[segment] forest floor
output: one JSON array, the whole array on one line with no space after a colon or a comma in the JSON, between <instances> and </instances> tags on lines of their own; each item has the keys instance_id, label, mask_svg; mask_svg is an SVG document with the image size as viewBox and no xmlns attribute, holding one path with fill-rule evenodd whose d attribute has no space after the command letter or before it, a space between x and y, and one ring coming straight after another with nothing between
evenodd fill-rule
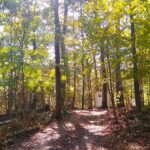
<instances>
[{"instance_id":1,"label":"forest floor","mask_svg":"<svg viewBox=\"0 0 150 150\"><path fill-rule=\"evenodd\" d=\"M146 150L150 149L149 145L145 141L146 134L138 136L138 134L132 133L133 134L127 132L127 128L123 125L114 123L114 119L112 115L109 111L103 110L90 110L92 111L84 110L75 110L77 111L72 111L67 114L62 120L58 121L54 121L47 126L43 128L30 137L23 139L19 139L12 145L4 149L7 150ZM149 136L150 131L147 135Z\"/></svg>"}]
</instances>

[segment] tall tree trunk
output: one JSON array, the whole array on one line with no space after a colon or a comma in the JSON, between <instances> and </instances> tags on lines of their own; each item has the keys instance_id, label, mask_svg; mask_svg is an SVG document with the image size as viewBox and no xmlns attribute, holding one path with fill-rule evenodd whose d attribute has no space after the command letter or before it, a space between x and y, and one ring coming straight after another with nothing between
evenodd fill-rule
<instances>
[{"instance_id":1,"label":"tall tree trunk","mask_svg":"<svg viewBox=\"0 0 150 150\"><path fill-rule=\"evenodd\" d=\"M21 107L22 111L22 116L24 119L25 115L25 109L26 105L25 92L25 87L24 83L25 85L24 80L24 42L26 33L25 29L27 28L24 27L24 23L23 21L23 25L24 29L23 27L23 32L22 39L20 41L20 47L21 51L20 49L21 57L21 90L22 102L21 106L22 105Z\"/></svg>"},{"instance_id":2,"label":"tall tree trunk","mask_svg":"<svg viewBox=\"0 0 150 150\"><path fill-rule=\"evenodd\" d=\"M122 95L119 96L120 93L123 93L123 88L121 76L120 60L120 57L118 53L119 53L119 49L118 47L115 56L116 54L116 64L115 68L116 66L115 70L116 82L116 96L120 98L118 98L118 107L124 107L124 95L120 94Z\"/></svg>"},{"instance_id":3,"label":"tall tree trunk","mask_svg":"<svg viewBox=\"0 0 150 150\"><path fill-rule=\"evenodd\" d=\"M11 67L11 68L9 76L9 82L8 97L8 109L7 112L9 116L12 110L13 104L14 103L13 100L13 67L12 69L13 65L12 67L13 59L13 53L12 48L10 48L10 53L9 51L10 55L9 60ZM9 46L11 47L12 45L12 28L11 26L10 33L10 39Z\"/></svg>"},{"instance_id":4,"label":"tall tree trunk","mask_svg":"<svg viewBox=\"0 0 150 150\"><path fill-rule=\"evenodd\" d=\"M123 93L123 88L121 74L121 60L120 62L121 58L120 60L121 56L121 51L119 47L118 42L119 41L118 37L121 37L120 32L120 18L118 18L118 24L116 26L118 32L116 36L117 36L116 39L117 39L116 42L116 48L115 55L116 61L115 70L116 84L116 96L118 96L120 92ZM122 96L119 97L119 99L118 103L120 107L124 107L124 97L121 93Z\"/></svg>"},{"instance_id":5,"label":"tall tree trunk","mask_svg":"<svg viewBox=\"0 0 150 150\"><path fill-rule=\"evenodd\" d=\"M118 119L116 113L115 107L114 96L113 87L112 82L112 78L111 67L110 63L109 54L107 56L108 68L109 72L110 84L110 88L108 88L110 95L113 109L113 113L115 120L116 123L118 123Z\"/></svg>"},{"instance_id":6,"label":"tall tree trunk","mask_svg":"<svg viewBox=\"0 0 150 150\"><path fill-rule=\"evenodd\" d=\"M85 72L84 59L84 54L83 43L84 43L83 39L84 41L83 36L83 27L81 30L81 41L82 47L81 45L82 55L82 64L81 62L82 68L82 108L84 111L85 99L85 75L84 70ZM82 9L83 5L81 0L80 3L80 15L82 20L83 14L83 7Z\"/></svg>"},{"instance_id":7,"label":"tall tree trunk","mask_svg":"<svg viewBox=\"0 0 150 150\"><path fill-rule=\"evenodd\" d=\"M106 73L105 64L104 55L104 51L102 48L101 53L101 70L103 79L102 90L102 108L107 108L107 88Z\"/></svg>"},{"instance_id":8,"label":"tall tree trunk","mask_svg":"<svg viewBox=\"0 0 150 150\"><path fill-rule=\"evenodd\" d=\"M82 60L82 109L84 110L85 96L85 81L84 68L84 60ZM82 59L83 59L83 58L82 57Z\"/></svg>"},{"instance_id":9,"label":"tall tree trunk","mask_svg":"<svg viewBox=\"0 0 150 150\"><path fill-rule=\"evenodd\" d=\"M68 11L68 7L69 3L68 0L64 0L64 20L63 24L62 33L60 36L60 43L62 55L63 62L64 64L64 68L65 74L67 78L67 82L69 82L69 76L68 61L67 52L66 51L65 38L67 31L67 25Z\"/></svg>"},{"instance_id":10,"label":"tall tree trunk","mask_svg":"<svg viewBox=\"0 0 150 150\"><path fill-rule=\"evenodd\" d=\"M91 109L92 109L93 105L92 107L92 92L91 79L91 71L90 67L87 74L87 78L88 92L88 108ZM87 61L87 67L89 65Z\"/></svg>"},{"instance_id":11,"label":"tall tree trunk","mask_svg":"<svg viewBox=\"0 0 150 150\"><path fill-rule=\"evenodd\" d=\"M77 66L76 59L77 55L75 51L73 54L74 62L74 76L73 74L74 78L74 84L73 82L74 86L73 97L72 108L75 108L76 96L76 64ZM74 19L75 12L74 3L73 4L73 35L75 32Z\"/></svg>"},{"instance_id":12,"label":"tall tree trunk","mask_svg":"<svg viewBox=\"0 0 150 150\"><path fill-rule=\"evenodd\" d=\"M73 108L75 107L76 95L76 54L74 54L74 84L73 82L74 86L73 97L72 109Z\"/></svg>"},{"instance_id":13,"label":"tall tree trunk","mask_svg":"<svg viewBox=\"0 0 150 150\"><path fill-rule=\"evenodd\" d=\"M94 79L95 83L95 90L98 91L99 91L98 79L97 70L97 66L96 61L95 54L93 54L93 58L94 68L95 80Z\"/></svg>"},{"instance_id":14,"label":"tall tree trunk","mask_svg":"<svg viewBox=\"0 0 150 150\"><path fill-rule=\"evenodd\" d=\"M121 76L120 65L119 58L120 60L118 53L118 49L116 52L116 66L115 70L116 80L116 93L117 95L120 90L122 86Z\"/></svg>"},{"instance_id":15,"label":"tall tree trunk","mask_svg":"<svg viewBox=\"0 0 150 150\"><path fill-rule=\"evenodd\" d=\"M96 58L95 55L97 54L93 54L93 59L94 67L95 81L95 88L96 92L100 90L100 86L98 82L97 68ZM95 21L98 16L99 15L97 11L95 10L93 10ZM97 1L94 0L94 5L97 6Z\"/></svg>"},{"instance_id":16,"label":"tall tree trunk","mask_svg":"<svg viewBox=\"0 0 150 150\"><path fill-rule=\"evenodd\" d=\"M69 79L70 81L69 77L70 79L69 75L70 77L69 73L68 60L66 49L65 42L65 38L67 31L67 24L68 12L68 8L69 2L68 0L64 0L64 20L63 24L62 33L60 35L60 39L61 53L63 61L64 70L63 70L65 75L67 79L66 81L62 81L62 87L61 91L62 95L62 108L64 108L64 105L66 97L66 86L67 82L68 84L70 83Z\"/></svg>"},{"instance_id":17,"label":"tall tree trunk","mask_svg":"<svg viewBox=\"0 0 150 150\"><path fill-rule=\"evenodd\" d=\"M36 91L37 87L34 87L34 90L32 94L31 107L30 105L31 109L32 110L36 110L37 100L37 95ZM36 51L37 47L36 41L35 36L32 42L33 47L33 51ZM34 57L36 56L32 57L33 60L37 59ZM34 32L35 32L35 31L34 30Z\"/></svg>"},{"instance_id":18,"label":"tall tree trunk","mask_svg":"<svg viewBox=\"0 0 150 150\"><path fill-rule=\"evenodd\" d=\"M25 99L25 93L24 80L24 50L22 45L22 61L21 72L22 76L21 74L22 78L21 89L23 91L21 91L23 103L22 102L22 107L23 117L24 119L25 113L25 108L26 104Z\"/></svg>"},{"instance_id":19,"label":"tall tree trunk","mask_svg":"<svg viewBox=\"0 0 150 150\"><path fill-rule=\"evenodd\" d=\"M133 61L133 66L134 82L134 92L136 105L137 111L140 111L141 110L141 106L140 91L140 87L139 80L138 69L137 58L136 53L137 55L136 51L136 47L135 40L136 42L135 32L135 25L134 23L133 16L131 13L130 17L131 25L131 40L132 48L131 46L132 51Z\"/></svg>"},{"instance_id":20,"label":"tall tree trunk","mask_svg":"<svg viewBox=\"0 0 150 150\"><path fill-rule=\"evenodd\" d=\"M8 112L7 112L9 116L12 110L13 104L13 86L12 88L13 84L12 81L13 83L13 73L12 68L13 70L12 66L13 58L12 59L13 56L12 49L10 49L10 59L11 69L9 77L9 84L8 97Z\"/></svg>"},{"instance_id":21,"label":"tall tree trunk","mask_svg":"<svg viewBox=\"0 0 150 150\"><path fill-rule=\"evenodd\" d=\"M56 85L56 117L57 119L61 119L62 117L61 111L62 107L61 104L62 106L61 99L61 81L60 66L60 53L59 49L60 39L60 24L59 19L58 6L59 8L58 4L58 0L54 0L54 9L55 25L55 66L56 64L55 69Z\"/></svg>"},{"instance_id":22,"label":"tall tree trunk","mask_svg":"<svg viewBox=\"0 0 150 150\"><path fill-rule=\"evenodd\" d=\"M103 86L102 97L102 108L108 108L107 105L107 84L104 80Z\"/></svg>"},{"instance_id":23,"label":"tall tree trunk","mask_svg":"<svg viewBox=\"0 0 150 150\"><path fill-rule=\"evenodd\" d=\"M41 108L41 109L45 109L45 92L43 86L41 86L41 94L40 92L41 98L40 102Z\"/></svg>"}]
</instances>

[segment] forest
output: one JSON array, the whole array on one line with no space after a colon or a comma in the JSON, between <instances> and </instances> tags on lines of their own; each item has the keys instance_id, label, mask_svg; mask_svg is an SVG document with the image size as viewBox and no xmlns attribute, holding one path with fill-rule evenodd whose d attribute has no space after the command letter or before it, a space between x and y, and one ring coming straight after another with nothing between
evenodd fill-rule
<instances>
[{"instance_id":1,"label":"forest","mask_svg":"<svg viewBox=\"0 0 150 150\"><path fill-rule=\"evenodd\" d=\"M150 0L0 0L0 149L9 150L13 149L18 150L96 150L150 150L150 47Z\"/></svg>"}]
</instances>

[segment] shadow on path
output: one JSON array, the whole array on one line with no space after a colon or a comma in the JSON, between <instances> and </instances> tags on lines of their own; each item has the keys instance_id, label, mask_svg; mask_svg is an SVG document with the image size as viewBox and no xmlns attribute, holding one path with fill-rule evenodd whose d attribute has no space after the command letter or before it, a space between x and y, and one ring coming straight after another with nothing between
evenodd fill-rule
<instances>
[{"instance_id":1,"label":"shadow on path","mask_svg":"<svg viewBox=\"0 0 150 150\"><path fill-rule=\"evenodd\" d=\"M62 150L113 150L113 145L116 141L113 140L112 135L113 137L110 126L111 121L109 113L106 111L100 110L102 111L91 110L93 111L85 111L79 110L81 111L73 111L68 114L63 120L51 123L50 125L41 131L37 133L28 139L25 140L21 143L16 144L11 147L10 146L10 150Z\"/></svg>"}]
</instances>

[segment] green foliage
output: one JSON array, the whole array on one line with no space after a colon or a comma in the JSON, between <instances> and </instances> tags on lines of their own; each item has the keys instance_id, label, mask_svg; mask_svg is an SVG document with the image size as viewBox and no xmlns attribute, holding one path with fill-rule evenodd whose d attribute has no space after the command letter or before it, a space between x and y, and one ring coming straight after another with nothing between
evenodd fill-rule
<instances>
[{"instance_id":1,"label":"green foliage","mask_svg":"<svg viewBox=\"0 0 150 150\"><path fill-rule=\"evenodd\" d=\"M92 86L95 87L95 81L93 54L96 59L96 68L98 72L98 84L103 82L102 71L102 66L106 66L106 75L108 79L111 74L113 84L117 80L115 76L119 71L116 71L116 66L121 65L119 72L125 86L132 82L133 76L133 61L131 50L130 14L134 15L133 20L135 24L136 43L135 43L137 51L136 57L138 62L139 76L144 88L148 87L148 80L150 73L150 16L150 1L132 0L133 1L118 0L94 0L92 1L88 1L80 6L79 2L71 3L69 6L70 12L68 15L66 23L67 31L66 35L62 34L67 55L69 75L65 72L66 67L62 66L65 60L61 60L61 79L64 82L68 82L66 86L66 91L68 99L72 99L74 86L74 73L76 73L76 82L78 88L76 96L79 102L81 98L82 81L81 83L82 77L84 74L86 81L91 74ZM0 68L0 92L4 97L6 93L5 102L7 103L9 92L11 88L13 91L21 92L21 87L24 86L24 89L32 92L36 92L40 93L42 88L43 88L47 95L55 95L55 67L53 47L54 39L54 18L52 10L52 6L43 1L21 0L2 0L0 7ZM60 7L60 16L61 30L63 27L63 14L61 12L65 9ZM102 54L104 58L104 64L101 64ZM66 81L70 75L70 82ZM85 84L85 91L87 91L87 84ZM126 90L126 94L127 96L130 90ZM82 64L84 64L84 70L82 70ZM82 7L82 15L80 7ZM108 63L108 58L110 62Z\"/></svg>"}]
</instances>

